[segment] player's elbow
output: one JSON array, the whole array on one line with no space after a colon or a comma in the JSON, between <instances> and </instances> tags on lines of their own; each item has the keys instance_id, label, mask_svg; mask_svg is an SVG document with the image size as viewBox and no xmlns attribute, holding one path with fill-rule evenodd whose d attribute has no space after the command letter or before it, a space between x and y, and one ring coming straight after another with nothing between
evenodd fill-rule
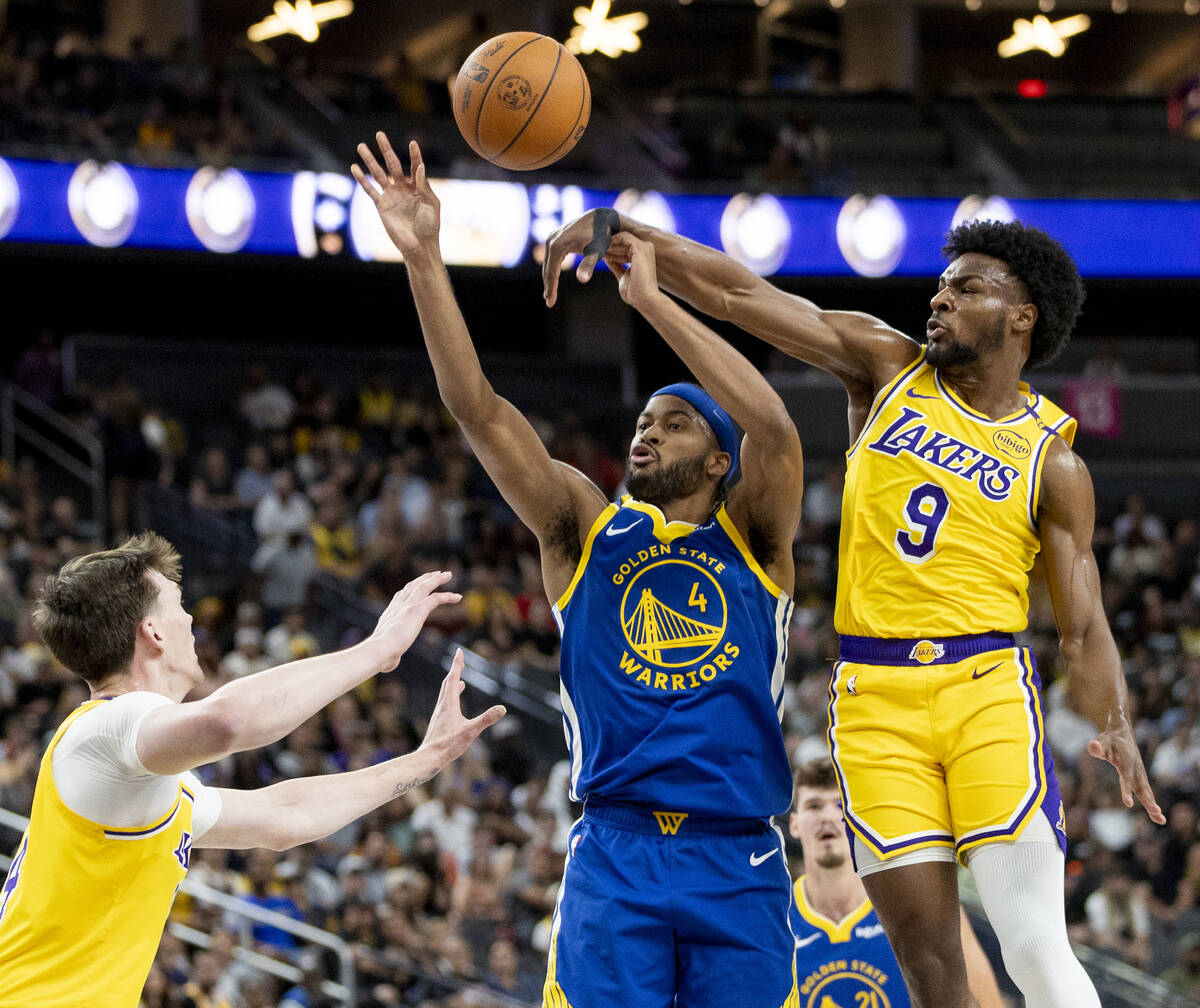
<instances>
[{"instance_id":1,"label":"player's elbow","mask_svg":"<svg viewBox=\"0 0 1200 1008\"><path fill-rule=\"evenodd\" d=\"M211 752L225 754L252 747L252 743L248 741L253 719L244 706L227 697L214 695L201 702L204 708L193 729L196 737L204 739L206 749Z\"/></svg>"}]
</instances>

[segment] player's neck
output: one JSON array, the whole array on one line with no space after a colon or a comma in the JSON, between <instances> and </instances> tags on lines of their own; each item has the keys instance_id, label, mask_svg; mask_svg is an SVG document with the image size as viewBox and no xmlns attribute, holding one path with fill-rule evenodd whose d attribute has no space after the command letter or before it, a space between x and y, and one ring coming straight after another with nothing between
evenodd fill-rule
<instances>
[{"instance_id":1,"label":"player's neck","mask_svg":"<svg viewBox=\"0 0 1200 1008\"><path fill-rule=\"evenodd\" d=\"M837 925L858 909L867 898L865 889L860 879L848 864L834 869L824 869L816 865L806 871L804 882L805 898L812 909Z\"/></svg>"},{"instance_id":2,"label":"player's neck","mask_svg":"<svg viewBox=\"0 0 1200 1008\"><path fill-rule=\"evenodd\" d=\"M141 688L133 682L130 676L126 675L108 677L91 689L90 700L111 699L124 694L136 691Z\"/></svg>"},{"instance_id":3,"label":"player's neck","mask_svg":"<svg viewBox=\"0 0 1200 1008\"><path fill-rule=\"evenodd\" d=\"M1014 377L1010 375L999 376L975 371L943 369L938 368L938 374L943 384L959 399L973 410L995 421L1002 420L1019 412L1026 406L1025 399L1019 387L1019 373Z\"/></svg>"}]
</instances>

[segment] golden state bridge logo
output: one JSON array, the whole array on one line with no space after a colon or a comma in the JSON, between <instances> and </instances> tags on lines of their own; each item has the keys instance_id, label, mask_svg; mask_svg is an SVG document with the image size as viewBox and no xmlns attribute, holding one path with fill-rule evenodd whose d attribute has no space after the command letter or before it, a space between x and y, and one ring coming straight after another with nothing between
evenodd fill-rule
<instances>
[{"instance_id":1,"label":"golden state bridge logo","mask_svg":"<svg viewBox=\"0 0 1200 1008\"><path fill-rule=\"evenodd\" d=\"M622 599L621 622L627 643L640 658L659 667L680 668L703 662L722 640L726 628L727 608L725 597L715 577L701 565L681 559L666 559L642 568L631 580Z\"/></svg>"}]
</instances>

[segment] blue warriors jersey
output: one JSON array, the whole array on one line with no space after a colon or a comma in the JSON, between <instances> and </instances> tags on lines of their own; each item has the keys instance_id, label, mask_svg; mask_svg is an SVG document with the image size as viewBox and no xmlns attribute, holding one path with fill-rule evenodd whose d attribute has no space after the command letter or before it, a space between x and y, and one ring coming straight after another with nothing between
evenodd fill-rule
<instances>
[{"instance_id":1,"label":"blue warriors jersey","mask_svg":"<svg viewBox=\"0 0 1200 1008\"><path fill-rule=\"evenodd\" d=\"M66 729L81 715L107 700L85 702L63 722L49 745L40 765L28 830L19 845L0 895L0 1008L132 1008L137 1005L177 889L189 866L193 796L182 780L173 807L157 821L131 828L119 828L90 821L70 810L59 796L52 770L53 754Z\"/></svg>"},{"instance_id":2,"label":"blue warriors jersey","mask_svg":"<svg viewBox=\"0 0 1200 1008\"><path fill-rule=\"evenodd\" d=\"M565 732L570 753L572 797L721 817L762 817L785 813L790 803L791 775L781 729L787 627L792 607L791 598L774 585L750 553L722 504L706 524L668 523L659 508L627 498L608 506L592 525L572 582L553 608L562 638L560 669Z\"/></svg>"},{"instance_id":3,"label":"blue warriors jersey","mask_svg":"<svg viewBox=\"0 0 1200 1008\"><path fill-rule=\"evenodd\" d=\"M833 922L812 908L804 897L804 876L795 881L791 925L795 936L796 973L800 1008L910 1008L910 1001L897 960L875 911L867 899L842 922Z\"/></svg>"},{"instance_id":4,"label":"blue warriors jersey","mask_svg":"<svg viewBox=\"0 0 1200 1008\"><path fill-rule=\"evenodd\" d=\"M1060 437L1070 444L1076 421L1021 382L1022 405L1013 415L995 421L973 410L948 387L922 355L877 395L861 434L849 451L843 501L835 625L838 634L893 639L958 636L996 631L1020 632L1028 618L1028 576L1040 547L1037 520L1043 462L1052 443Z\"/></svg>"}]
</instances>

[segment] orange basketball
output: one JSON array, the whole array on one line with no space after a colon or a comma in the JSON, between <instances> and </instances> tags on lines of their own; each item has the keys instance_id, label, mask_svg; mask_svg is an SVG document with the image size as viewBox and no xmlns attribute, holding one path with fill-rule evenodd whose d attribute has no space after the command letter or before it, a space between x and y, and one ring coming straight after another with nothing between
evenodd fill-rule
<instances>
[{"instance_id":1,"label":"orange basketball","mask_svg":"<svg viewBox=\"0 0 1200 1008\"><path fill-rule=\"evenodd\" d=\"M569 152L580 139L588 123L591 109L590 85L578 60L554 39L532 32L511 32L497 36L476 48L462 65L453 87L453 110L459 130L472 149L487 161L508 169L527 170L549 166Z\"/></svg>"}]
</instances>

